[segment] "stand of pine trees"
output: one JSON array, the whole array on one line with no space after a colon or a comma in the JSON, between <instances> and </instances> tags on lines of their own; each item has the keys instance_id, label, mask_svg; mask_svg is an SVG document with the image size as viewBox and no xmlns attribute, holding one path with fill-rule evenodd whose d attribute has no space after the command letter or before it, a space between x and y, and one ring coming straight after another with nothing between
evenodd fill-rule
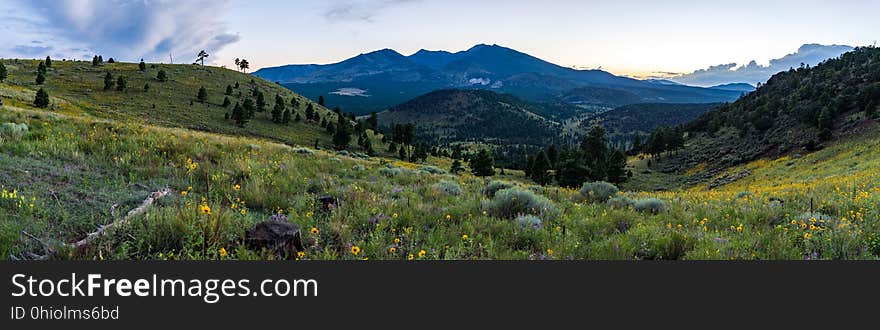
<instances>
[{"instance_id":1,"label":"stand of pine trees","mask_svg":"<svg viewBox=\"0 0 880 330\"><path fill-rule=\"evenodd\" d=\"M583 139L579 148L558 150L554 145L539 151L535 155L528 157L525 169L526 175L537 183L544 185L554 182L563 187L578 188L586 181L606 181L614 183L626 182L630 173L626 170L626 155L623 150L610 148L605 129L598 125L593 127Z\"/></svg>"}]
</instances>

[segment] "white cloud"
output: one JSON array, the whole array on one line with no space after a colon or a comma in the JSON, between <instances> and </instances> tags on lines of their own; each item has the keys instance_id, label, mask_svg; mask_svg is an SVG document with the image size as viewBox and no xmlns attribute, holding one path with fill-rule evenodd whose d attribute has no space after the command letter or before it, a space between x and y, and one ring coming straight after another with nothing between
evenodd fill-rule
<instances>
[{"instance_id":1,"label":"white cloud","mask_svg":"<svg viewBox=\"0 0 880 330\"><path fill-rule=\"evenodd\" d=\"M229 34L222 20L228 4L224 1L196 0L183 1L163 0L115 0L111 1L89 0L33 0L18 2L20 10L7 12L3 20L8 22L7 30L14 31L18 37L10 42L7 49L0 49L0 56L32 56L25 51L37 49L24 40L42 41L41 47L50 47L53 56L79 58L101 53L105 58L111 57L132 61L142 58L150 60L167 60L169 54L173 54L176 62L186 63L194 61L197 51L204 49L211 53L239 40L239 35Z\"/></svg>"},{"instance_id":2,"label":"white cloud","mask_svg":"<svg viewBox=\"0 0 880 330\"><path fill-rule=\"evenodd\" d=\"M735 63L723 64L714 66L678 76L668 79L681 83L697 86L712 86L730 83L748 83L753 85L766 82L773 74L793 68L799 67L802 63L813 66L827 59L836 57L853 49L851 46L806 44L799 48L797 52L790 54L778 59L771 60L767 66L760 65L754 60L744 65L739 65Z\"/></svg>"},{"instance_id":3,"label":"white cloud","mask_svg":"<svg viewBox=\"0 0 880 330\"><path fill-rule=\"evenodd\" d=\"M402 4L418 2L422 0L382 0L378 1L374 0L337 0L335 1L330 1L331 5L324 13L325 18L330 22L349 21L354 21L373 22L376 15L386 8Z\"/></svg>"}]
</instances>

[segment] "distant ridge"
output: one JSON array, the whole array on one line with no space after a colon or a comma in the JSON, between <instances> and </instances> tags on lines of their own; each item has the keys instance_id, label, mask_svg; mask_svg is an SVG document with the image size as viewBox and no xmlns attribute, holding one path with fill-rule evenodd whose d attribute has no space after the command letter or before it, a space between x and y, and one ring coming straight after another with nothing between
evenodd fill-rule
<instances>
[{"instance_id":1,"label":"distant ridge","mask_svg":"<svg viewBox=\"0 0 880 330\"><path fill-rule=\"evenodd\" d=\"M337 63L322 65L289 65L258 70L254 75L277 82L314 100L323 95L328 103L360 115L384 110L423 94L440 89L485 89L512 94L524 100L534 102L570 102L583 105L597 99L597 104L612 104L619 105L646 102L708 103L733 101L742 94L738 91L684 86L671 81L645 81L619 76L600 70L578 70L554 64L516 50L497 45L480 44L456 53L439 50L420 50L407 57L389 48L362 54ZM342 91L362 90L370 97L352 96ZM601 90L603 97L597 98L593 95L583 98L583 93L593 94ZM574 93L581 93L579 97L570 97Z\"/></svg>"}]
</instances>

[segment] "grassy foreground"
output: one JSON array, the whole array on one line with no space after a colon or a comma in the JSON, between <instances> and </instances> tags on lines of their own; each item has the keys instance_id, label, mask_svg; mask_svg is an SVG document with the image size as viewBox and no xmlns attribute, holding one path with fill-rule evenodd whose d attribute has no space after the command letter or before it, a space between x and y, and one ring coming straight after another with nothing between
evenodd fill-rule
<instances>
[{"instance_id":1,"label":"grassy foreground","mask_svg":"<svg viewBox=\"0 0 880 330\"><path fill-rule=\"evenodd\" d=\"M880 254L880 136L875 132L834 144L821 151L799 157L752 163L729 173L750 170L750 176L713 190L703 186L666 192L621 192L607 202L595 195L564 189L535 186L509 175L506 183L463 175L450 175L435 167L305 148L308 143L249 134L225 135L221 128L198 131L164 124L163 120L136 120L124 109L118 119L87 106L70 92L54 93L56 109L39 111L26 104L33 85L1 85L6 105L0 109L0 123L26 124L28 128L24 133L4 133L0 139L0 250L3 259L43 252L36 238L52 246L72 242L122 217L152 192L167 186L174 192L144 213L133 218L128 225L111 231L83 255L62 250L55 258L100 259L275 259L273 253L248 249L244 243L244 232L260 221L287 221L301 225L306 251L296 259L627 259L877 259ZM326 195L339 199L338 207L325 208L317 199ZM428 162L447 169L448 160L430 158ZM522 188L495 190L512 184Z\"/></svg>"}]
</instances>

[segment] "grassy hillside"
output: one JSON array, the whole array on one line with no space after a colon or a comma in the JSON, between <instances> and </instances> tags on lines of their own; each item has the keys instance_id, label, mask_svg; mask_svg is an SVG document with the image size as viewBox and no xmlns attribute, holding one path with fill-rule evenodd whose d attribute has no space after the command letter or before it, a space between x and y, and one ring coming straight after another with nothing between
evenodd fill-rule
<instances>
[{"instance_id":1,"label":"grassy hillside","mask_svg":"<svg viewBox=\"0 0 880 330\"><path fill-rule=\"evenodd\" d=\"M163 118L150 119L92 108L102 90L65 95L61 85L50 85L54 109L37 109L27 104L34 87L16 74L13 84L1 83L4 105L0 109L0 250L3 259L29 258L46 253L43 244L56 248L55 259L279 259L278 254L247 247L244 233L260 221L286 221L302 226L305 250L297 259L416 259L834 259L877 259L880 255L880 195L877 135L865 134L830 142L824 150L797 158L752 163L751 174L707 190L707 186L665 191L624 191L605 202L598 194L528 184L519 172L509 171L502 182L470 176L443 174L450 162L430 157L427 164L412 164L379 157L369 158L290 145L267 133L223 134L219 121L215 133L189 129L178 123L164 124ZM62 246L123 217L154 191L165 188L173 192L123 226L112 229L87 250L77 253ZM326 208L320 197L331 196L337 204ZM188 109L189 101L182 97L176 109ZM190 110L207 118L208 111ZM195 71L206 68L181 66Z\"/></svg>"},{"instance_id":2,"label":"grassy hillside","mask_svg":"<svg viewBox=\"0 0 880 330\"><path fill-rule=\"evenodd\" d=\"M685 170L703 162L711 169L719 169L742 164L762 158L774 158L789 154L810 152L820 148L829 141L852 135L858 135L871 128L877 122L868 115L871 111L875 112L880 101L880 48L867 47L843 54L840 58L830 59L814 67L803 67L776 74L764 85L734 103L720 106L717 110L707 113L684 127L689 137L686 150L670 160L670 166Z\"/></svg>"},{"instance_id":3,"label":"grassy hillside","mask_svg":"<svg viewBox=\"0 0 880 330\"><path fill-rule=\"evenodd\" d=\"M330 147L330 136L319 125L305 121L291 123L285 126L272 123L270 111L274 105L275 96L280 95L289 103L291 98L297 98L299 105L297 112L304 118L307 105L311 102L322 118L334 118L329 110L281 86L235 71L216 67L187 65L148 64L145 71L140 71L137 63L105 63L95 68L90 62L54 61L52 67L48 69L46 82L41 86L36 85L35 78L39 61L31 60L2 60L10 75L0 87L0 96L7 104L19 106L32 104L37 89L44 88L53 99L50 111L79 115L85 115L127 122L194 129L225 134L243 135L266 138L290 144L313 145L317 138L322 147ZM226 86L240 85L229 97L233 105L251 96L251 90L256 88L264 93L267 105L265 112L259 113L242 129L223 117L232 107L222 108ZM109 71L115 79L123 75L127 81L128 88L124 91L104 90L104 77ZM204 85L208 93L207 103L202 104L197 101L198 90ZM168 80L162 83L155 78L160 70L167 72ZM144 84L149 84L149 91L144 91Z\"/></svg>"}]
</instances>

